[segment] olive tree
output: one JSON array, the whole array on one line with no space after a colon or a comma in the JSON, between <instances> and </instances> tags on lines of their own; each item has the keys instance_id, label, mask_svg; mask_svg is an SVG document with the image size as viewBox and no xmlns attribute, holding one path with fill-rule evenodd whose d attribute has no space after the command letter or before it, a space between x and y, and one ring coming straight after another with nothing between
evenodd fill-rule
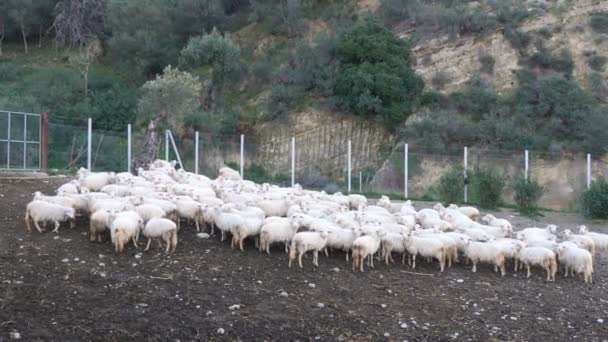
<instances>
[{"instance_id":1,"label":"olive tree","mask_svg":"<svg viewBox=\"0 0 608 342\"><path fill-rule=\"evenodd\" d=\"M156 79L146 82L142 87L142 94L138 106L141 123L147 126L142 151L136 158L134 164L135 168L144 167L157 158L159 150L161 128L175 126L182 119L184 115L195 110L199 106L198 97L201 90L201 84L197 77L167 65L162 75L158 75Z\"/></svg>"},{"instance_id":2,"label":"olive tree","mask_svg":"<svg viewBox=\"0 0 608 342\"><path fill-rule=\"evenodd\" d=\"M221 34L218 30L214 28L211 33L191 38L187 45L181 52L181 61L182 65L193 68L206 66L211 68L211 84L207 90L203 107L207 111L211 112L216 111L218 102L221 103L224 85L229 77L233 76L240 67L240 59L241 51L238 45L233 42L229 37Z\"/></svg>"}]
</instances>

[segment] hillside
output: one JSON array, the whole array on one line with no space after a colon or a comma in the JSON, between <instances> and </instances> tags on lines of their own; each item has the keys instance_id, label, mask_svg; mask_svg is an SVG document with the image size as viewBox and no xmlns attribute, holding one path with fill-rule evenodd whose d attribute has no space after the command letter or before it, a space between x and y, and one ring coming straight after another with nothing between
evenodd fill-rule
<instances>
[{"instance_id":1,"label":"hillside","mask_svg":"<svg viewBox=\"0 0 608 342\"><path fill-rule=\"evenodd\" d=\"M114 0L72 1L49 0L32 2L7 1L0 5L1 50L0 63L0 108L51 113L52 121L81 126L85 117L93 117L96 130L123 130L126 123L135 123L137 136L149 138L148 122L156 117L160 127L171 127L182 141L191 140L194 129L229 140L241 133L257 138L256 162L285 173L285 157L276 153L289 148L289 137L296 134L301 147L313 151L297 158L302 165L319 164L316 171L326 175L343 174L345 140L363 141L355 147L358 158L354 167L373 176L394 148L404 141L429 151L460 150L462 146L489 148L507 153L528 149L542 153L591 153L598 156L606 153L608 124L606 67L608 48L608 1L440 0L429 2L401 0L216 0L204 2L189 0ZM165 98L153 88L166 86L176 91ZM171 64L176 71L158 77ZM227 160L216 157L217 164Z\"/></svg>"}]
</instances>

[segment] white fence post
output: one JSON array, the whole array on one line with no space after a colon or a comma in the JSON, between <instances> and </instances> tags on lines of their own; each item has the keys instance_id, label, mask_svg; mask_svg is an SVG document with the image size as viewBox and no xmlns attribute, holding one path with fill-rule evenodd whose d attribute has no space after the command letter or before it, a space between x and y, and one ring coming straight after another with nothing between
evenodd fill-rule
<instances>
[{"instance_id":1,"label":"white fence post","mask_svg":"<svg viewBox=\"0 0 608 342\"><path fill-rule=\"evenodd\" d=\"M240 172L241 178L245 179L244 178L244 136L245 135L241 134L240 139Z\"/></svg>"},{"instance_id":2,"label":"white fence post","mask_svg":"<svg viewBox=\"0 0 608 342\"><path fill-rule=\"evenodd\" d=\"M464 177L465 181L464 190L464 203L467 203L468 201L468 185L467 177L468 157L468 147L465 146L464 149Z\"/></svg>"},{"instance_id":3,"label":"white fence post","mask_svg":"<svg viewBox=\"0 0 608 342\"><path fill-rule=\"evenodd\" d=\"M589 189L591 185L591 154L587 154L587 164L586 181L587 189Z\"/></svg>"},{"instance_id":4,"label":"white fence post","mask_svg":"<svg viewBox=\"0 0 608 342\"><path fill-rule=\"evenodd\" d=\"M351 179L352 163L351 165L352 160L351 153L352 153L351 146L351 140L348 140L348 193L352 192L351 191Z\"/></svg>"},{"instance_id":5,"label":"white fence post","mask_svg":"<svg viewBox=\"0 0 608 342\"><path fill-rule=\"evenodd\" d=\"M165 133L165 160L168 161L169 161L169 130L166 130Z\"/></svg>"},{"instance_id":6,"label":"white fence post","mask_svg":"<svg viewBox=\"0 0 608 342\"><path fill-rule=\"evenodd\" d=\"M169 137L175 154L178 162L181 168L185 171L185 168L182 162L179 152L177 148L172 134L171 131L168 130Z\"/></svg>"},{"instance_id":7,"label":"white fence post","mask_svg":"<svg viewBox=\"0 0 608 342\"><path fill-rule=\"evenodd\" d=\"M195 174L198 174L199 172L199 133L197 130L195 133Z\"/></svg>"},{"instance_id":8,"label":"white fence post","mask_svg":"<svg viewBox=\"0 0 608 342\"><path fill-rule=\"evenodd\" d=\"M131 173L132 153L132 128L131 124L128 124L127 129L127 142L128 146L127 155L127 172Z\"/></svg>"},{"instance_id":9,"label":"white fence post","mask_svg":"<svg viewBox=\"0 0 608 342\"><path fill-rule=\"evenodd\" d=\"M362 193L362 173L360 170L359 175L359 193Z\"/></svg>"},{"instance_id":10,"label":"white fence post","mask_svg":"<svg viewBox=\"0 0 608 342\"><path fill-rule=\"evenodd\" d=\"M88 118L88 122L87 145L87 170L92 171L91 168L91 155L92 135L92 118Z\"/></svg>"},{"instance_id":11,"label":"white fence post","mask_svg":"<svg viewBox=\"0 0 608 342\"><path fill-rule=\"evenodd\" d=\"M291 187L294 188L295 186L295 137L292 137L291 148Z\"/></svg>"},{"instance_id":12,"label":"white fence post","mask_svg":"<svg viewBox=\"0 0 608 342\"><path fill-rule=\"evenodd\" d=\"M525 153L525 179L527 180L529 176L529 152L526 148Z\"/></svg>"},{"instance_id":13,"label":"white fence post","mask_svg":"<svg viewBox=\"0 0 608 342\"><path fill-rule=\"evenodd\" d=\"M408 171L408 161L409 147L407 143L404 146L404 195L407 200L408 196L408 176L409 178Z\"/></svg>"}]
</instances>

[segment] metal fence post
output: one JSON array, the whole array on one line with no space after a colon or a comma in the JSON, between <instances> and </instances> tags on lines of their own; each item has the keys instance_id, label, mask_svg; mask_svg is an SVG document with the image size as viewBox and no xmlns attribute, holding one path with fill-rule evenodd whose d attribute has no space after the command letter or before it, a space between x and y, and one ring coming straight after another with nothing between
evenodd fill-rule
<instances>
[{"instance_id":1,"label":"metal fence post","mask_svg":"<svg viewBox=\"0 0 608 342\"><path fill-rule=\"evenodd\" d=\"M23 139L23 168L24 170L27 169L26 163L27 159L27 153L26 155L27 147L27 114L23 114L24 118L24 122Z\"/></svg>"},{"instance_id":2,"label":"metal fence post","mask_svg":"<svg viewBox=\"0 0 608 342\"><path fill-rule=\"evenodd\" d=\"M127 142L128 146L127 155L127 172L131 173L132 153L132 128L131 124L128 124L127 129Z\"/></svg>"},{"instance_id":3,"label":"metal fence post","mask_svg":"<svg viewBox=\"0 0 608 342\"><path fill-rule=\"evenodd\" d=\"M169 161L169 130L165 130L165 160L168 161Z\"/></svg>"},{"instance_id":4,"label":"metal fence post","mask_svg":"<svg viewBox=\"0 0 608 342\"><path fill-rule=\"evenodd\" d=\"M240 174L242 179L244 179L244 136L245 135L241 134L240 139Z\"/></svg>"},{"instance_id":5,"label":"metal fence post","mask_svg":"<svg viewBox=\"0 0 608 342\"><path fill-rule=\"evenodd\" d=\"M199 133L197 130L195 133L195 174L198 174L199 172Z\"/></svg>"},{"instance_id":6,"label":"metal fence post","mask_svg":"<svg viewBox=\"0 0 608 342\"><path fill-rule=\"evenodd\" d=\"M409 147L407 143L404 146L404 195L407 200L408 197L408 165L408 161Z\"/></svg>"},{"instance_id":7,"label":"metal fence post","mask_svg":"<svg viewBox=\"0 0 608 342\"><path fill-rule=\"evenodd\" d=\"M10 150L11 132L11 113L9 112L7 113L8 117L8 122L7 141L7 169L10 169Z\"/></svg>"},{"instance_id":8,"label":"metal fence post","mask_svg":"<svg viewBox=\"0 0 608 342\"><path fill-rule=\"evenodd\" d=\"M529 176L529 152L526 148L525 153L525 179L527 180Z\"/></svg>"},{"instance_id":9,"label":"metal fence post","mask_svg":"<svg viewBox=\"0 0 608 342\"><path fill-rule=\"evenodd\" d=\"M589 189L591 185L591 154L587 154L587 164L586 181L587 189Z\"/></svg>"},{"instance_id":10,"label":"metal fence post","mask_svg":"<svg viewBox=\"0 0 608 342\"><path fill-rule=\"evenodd\" d=\"M41 116L40 129L40 159L39 157L40 168L42 172L47 173L48 171L48 112L43 112Z\"/></svg>"},{"instance_id":11,"label":"metal fence post","mask_svg":"<svg viewBox=\"0 0 608 342\"><path fill-rule=\"evenodd\" d=\"M92 135L92 118L88 118L88 122L87 145L87 170L92 171L91 162L91 155Z\"/></svg>"},{"instance_id":12,"label":"metal fence post","mask_svg":"<svg viewBox=\"0 0 608 342\"><path fill-rule=\"evenodd\" d=\"M359 192L362 193L362 173L360 170L359 175Z\"/></svg>"},{"instance_id":13,"label":"metal fence post","mask_svg":"<svg viewBox=\"0 0 608 342\"><path fill-rule=\"evenodd\" d=\"M352 192L351 191L351 171L352 163L351 165L352 160L351 153L352 153L351 146L351 140L348 140L348 193Z\"/></svg>"},{"instance_id":14,"label":"metal fence post","mask_svg":"<svg viewBox=\"0 0 608 342\"><path fill-rule=\"evenodd\" d=\"M293 189L295 186L295 137L292 137L291 148L291 185Z\"/></svg>"},{"instance_id":15,"label":"metal fence post","mask_svg":"<svg viewBox=\"0 0 608 342\"><path fill-rule=\"evenodd\" d=\"M467 203L468 201L468 183L467 176L468 156L468 147L465 146L464 149L464 178L465 182L464 187L464 203Z\"/></svg>"}]
</instances>

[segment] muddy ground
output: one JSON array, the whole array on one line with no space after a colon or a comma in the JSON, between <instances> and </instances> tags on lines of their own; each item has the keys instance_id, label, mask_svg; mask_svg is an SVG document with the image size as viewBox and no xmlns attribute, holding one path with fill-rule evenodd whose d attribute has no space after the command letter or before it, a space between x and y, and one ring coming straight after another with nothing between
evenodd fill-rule
<instances>
[{"instance_id":1,"label":"muddy ground","mask_svg":"<svg viewBox=\"0 0 608 342\"><path fill-rule=\"evenodd\" d=\"M532 278L510 272L503 279L486 265L473 274L465 265L457 265L440 275L436 265L423 262L414 270L400 264L388 266L378 263L376 268L362 273L351 271L342 254L335 253L330 258L320 257L320 268L312 268L310 257L305 260L305 269L287 269L287 258L279 245L273 249L271 255L261 254L249 243L245 252L232 251L228 242L221 243L218 238L199 239L192 228L181 229L176 255L167 256L156 246L144 254L130 246L126 256L115 256L109 243L89 243L86 232L86 222L79 222L77 229L61 228L59 234L34 232L27 235L23 219L24 207L35 190L50 193L66 179L53 178L33 180L0 180L0 341L18 337L26 341L175 341L208 340L345 341L391 340L466 341L525 340L529 341L608 340L608 257L597 258L593 285L585 285L580 277L573 279L558 275L556 283L546 283L541 270L534 270ZM586 222L574 214L548 213L539 220L567 227L582 222L600 230L604 224ZM535 223L505 211L498 216L508 217L520 226Z\"/></svg>"}]
</instances>

